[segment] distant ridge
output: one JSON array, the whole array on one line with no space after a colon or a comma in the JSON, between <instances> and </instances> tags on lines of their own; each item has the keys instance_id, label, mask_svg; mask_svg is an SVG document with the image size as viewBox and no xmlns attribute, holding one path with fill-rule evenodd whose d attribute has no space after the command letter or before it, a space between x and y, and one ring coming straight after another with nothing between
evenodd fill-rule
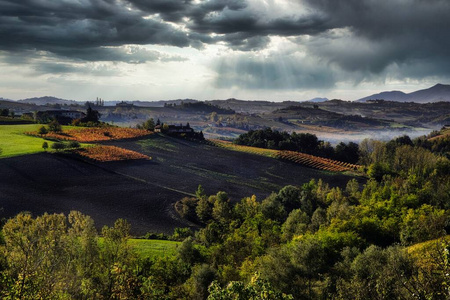
<instances>
[{"instance_id":1,"label":"distant ridge","mask_svg":"<svg viewBox=\"0 0 450 300\"><path fill-rule=\"evenodd\" d=\"M326 98L317 97L306 101L307 102L316 102L314 103L325 102L329 100L330 99Z\"/></svg>"},{"instance_id":2,"label":"distant ridge","mask_svg":"<svg viewBox=\"0 0 450 300\"><path fill-rule=\"evenodd\" d=\"M54 104L61 104L59 105L68 104L66 105L75 104L79 104L81 103L74 100L68 100L54 97L50 96L43 96L45 97L40 97L30 98L19 100L17 102L33 104L39 105Z\"/></svg>"},{"instance_id":3,"label":"distant ridge","mask_svg":"<svg viewBox=\"0 0 450 300\"><path fill-rule=\"evenodd\" d=\"M359 102L365 102L368 100L382 100L404 102L429 103L427 102L439 102L441 101L450 102L450 85L440 84L436 84L436 85L427 89L420 90L410 93L406 93L399 91L389 91L383 92L362 98L357 100Z\"/></svg>"}]
</instances>

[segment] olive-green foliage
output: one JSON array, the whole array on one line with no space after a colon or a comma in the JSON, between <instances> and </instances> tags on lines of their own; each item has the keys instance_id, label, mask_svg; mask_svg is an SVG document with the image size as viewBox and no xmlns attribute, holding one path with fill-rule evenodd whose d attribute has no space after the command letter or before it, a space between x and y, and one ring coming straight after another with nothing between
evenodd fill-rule
<instances>
[{"instance_id":1,"label":"olive-green foliage","mask_svg":"<svg viewBox=\"0 0 450 300\"><path fill-rule=\"evenodd\" d=\"M38 134L43 135L48 133L48 131L46 127L45 126L41 126L38 130Z\"/></svg>"},{"instance_id":2,"label":"olive-green foliage","mask_svg":"<svg viewBox=\"0 0 450 300\"><path fill-rule=\"evenodd\" d=\"M80 148L80 143L77 141L72 141L68 143L67 146L69 148Z\"/></svg>"},{"instance_id":3,"label":"olive-green foliage","mask_svg":"<svg viewBox=\"0 0 450 300\"><path fill-rule=\"evenodd\" d=\"M45 299L66 298L89 298L106 299L124 297L134 297L138 283L134 271L135 260L130 249L126 245L128 227L124 221L118 220L112 228L105 227L103 231L105 238L100 248L92 219L77 212L71 212L67 218L61 214L45 215L34 218L29 214L22 213L7 221L2 230L5 240L5 245L1 248L8 267L2 271L1 294L2 298L34 299L41 298Z\"/></svg>"},{"instance_id":4,"label":"olive-green foliage","mask_svg":"<svg viewBox=\"0 0 450 300\"><path fill-rule=\"evenodd\" d=\"M187 291L189 295L189 299L205 299L208 295L208 288L211 283L216 279L216 270L207 264L199 264L193 268L191 277L188 280L185 285Z\"/></svg>"},{"instance_id":5,"label":"olive-green foliage","mask_svg":"<svg viewBox=\"0 0 450 300\"><path fill-rule=\"evenodd\" d=\"M66 147L66 145L64 143L60 142L56 142L52 144L51 148L58 151L59 150L65 149Z\"/></svg>"},{"instance_id":6,"label":"olive-green foliage","mask_svg":"<svg viewBox=\"0 0 450 300\"><path fill-rule=\"evenodd\" d=\"M72 212L67 220L63 215L46 215L34 219L30 215L21 214L6 223L3 230L4 240L0 255L0 296L7 298L190 299L280 299L292 297L296 299L450 299L449 272L449 243L445 241L433 248L421 248L412 254L410 249L420 242L442 237L448 233L450 210L450 162L443 156L438 156L406 137L402 137L387 143L368 140L362 143L361 158L366 164L370 178L363 184L351 179L344 189L330 186L321 180L313 180L300 186L287 186L260 201L253 195L232 204L224 191L208 196L200 185L195 197L184 198L174 205L179 215L201 226L194 236L187 228L175 230L172 238L183 241L173 256L139 258L126 243L129 236L129 224L122 220L102 230L103 240L98 240L91 218Z\"/></svg>"},{"instance_id":7,"label":"olive-green foliage","mask_svg":"<svg viewBox=\"0 0 450 300\"><path fill-rule=\"evenodd\" d=\"M208 300L223 300L230 299L251 300L255 299L266 300L284 300L293 299L292 295L287 295L273 289L272 285L268 281L261 279L259 275L255 274L247 285L240 281L234 281L230 282L227 286L222 288L216 280L210 285L209 289L209 293Z\"/></svg>"},{"instance_id":8,"label":"olive-green foliage","mask_svg":"<svg viewBox=\"0 0 450 300\"><path fill-rule=\"evenodd\" d=\"M391 247L384 249L374 246L370 246L364 252L360 254L348 265L347 278L339 278L336 289L337 299L400 299L408 295L410 297L408 289L404 288L404 279L416 275L414 268L414 263L405 250L398 247Z\"/></svg>"},{"instance_id":9,"label":"olive-green foliage","mask_svg":"<svg viewBox=\"0 0 450 300\"><path fill-rule=\"evenodd\" d=\"M54 120L48 124L48 131L58 133L62 131L62 127L61 126L58 122L59 121Z\"/></svg>"},{"instance_id":10,"label":"olive-green foliage","mask_svg":"<svg viewBox=\"0 0 450 300\"><path fill-rule=\"evenodd\" d=\"M303 234L307 231L308 225L310 223L310 219L308 215L299 209L296 209L291 212L286 220L282 226L282 238L286 241L290 241L294 236L298 235Z\"/></svg>"}]
</instances>

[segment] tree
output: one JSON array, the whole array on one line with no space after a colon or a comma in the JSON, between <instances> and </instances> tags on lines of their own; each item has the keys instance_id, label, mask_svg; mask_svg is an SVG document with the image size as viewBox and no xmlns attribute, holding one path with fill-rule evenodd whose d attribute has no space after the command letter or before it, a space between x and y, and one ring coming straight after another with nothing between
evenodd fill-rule
<instances>
[{"instance_id":1,"label":"tree","mask_svg":"<svg viewBox=\"0 0 450 300\"><path fill-rule=\"evenodd\" d=\"M212 200L205 197L199 200L196 209L197 216L199 220L203 223L207 223L212 217L212 213L213 205Z\"/></svg>"},{"instance_id":2,"label":"tree","mask_svg":"<svg viewBox=\"0 0 450 300\"><path fill-rule=\"evenodd\" d=\"M48 131L45 126L41 126L38 130L38 134L43 135L47 134L48 132Z\"/></svg>"},{"instance_id":3,"label":"tree","mask_svg":"<svg viewBox=\"0 0 450 300\"><path fill-rule=\"evenodd\" d=\"M53 120L48 126L48 130L51 132L60 133L62 131L62 127L61 126L57 120Z\"/></svg>"},{"instance_id":4,"label":"tree","mask_svg":"<svg viewBox=\"0 0 450 300\"><path fill-rule=\"evenodd\" d=\"M99 112L95 110L92 109L90 105L89 105L86 112L86 117L81 120L84 122L91 122L98 123L99 121L100 116L101 116Z\"/></svg>"},{"instance_id":5,"label":"tree","mask_svg":"<svg viewBox=\"0 0 450 300\"><path fill-rule=\"evenodd\" d=\"M9 114L9 109L0 109L0 116L6 116L6 118Z\"/></svg>"},{"instance_id":6,"label":"tree","mask_svg":"<svg viewBox=\"0 0 450 300\"><path fill-rule=\"evenodd\" d=\"M210 265L206 264L198 265L193 268L192 275L186 283L191 299L205 299L208 291L208 287L211 283L217 276L216 272Z\"/></svg>"},{"instance_id":7,"label":"tree","mask_svg":"<svg viewBox=\"0 0 450 300\"><path fill-rule=\"evenodd\" d=\"M222 288L216 280L210 286L208 290L209 292L208 300L223 300L228 299L251 300L255 299L262 300L283 300L294 299L291 295L287 295L275 290L270 283L265 280L261 279L259 274L255 274L247 285L240 281L234 281L229 283L226 287Z\"/></svg>"},{"instance_id":8,"label":"tree","mask_svg":"<svg viewBox=\"0 0 450 300\"><path fill-rule=\"evenodd\" d=\"M282 230L283 234L282 236L285 241L290 241L296 235L304 234L306 231L310 222L310 217L299 209L294 209L289 215L285 222L282 226Z\"/></svg>"},{"instance_id":9,"label":"tree","mask_svg":"<svg viewBox=\"0 0 450 300\"><path fill-rule=\"evenodd\" d=\"M42 147L44 150L45 151L47 151L48 147L49 147L47 142L43 142Z\"/></svg>"},{"instance_id":10,"label":"tree","mask_svg":"<svg viewBox=\"0 0 450 300\"><path fill-rule=\"evenodd\" d=\"M9 268L6 274L13 280L8 287L7 292L10 297L16 299L26 299L51 298L57 287L53 282L58 279L58 272L67 262L68 257L64 255L67 243L65 234L66 230L65 216L61 214L55 214L51 215L45 214L35 219L29 214L21 213L7 222L3 228L3 233L5 241L6 256Z\"/></svg>"},{"instance_id":11,"label":"tree","mask_svg":"<svg viewBox=\"0 0 450 300\"><path fill-rule=\"evenodd\" d=\"M131 226L125 219L119 219L115 222L113 227L104 226L102 229L102 234L104 238L103 246L100 250L100 256L102 269L100 278L103 284L102 294L106 299L115 298L136 298L132 295L137 292L138 285L136 276L133 272L137 259L127 242L130 236L130 232Z\"/></svg>"},{"instance_id":12,"label":"tree","mask_svg":"<svg viewBox=\"0 0 450 300\"><path fill-rule=\"evenodd\" d=\"M154 131L155 125L154 119L152 118L150 118L150 119L145 122L144 121L143 128L150 131Z\"/></svg>"},{"instance_id":13,"label":"tree","mask_svg":"<svg viewBox=\"0 0 450 300\"><path fill-rule=\"evenodd\" d=\"M359 159L359 148L358 144L351 142L347 144L346 144L342 142L336 146L335 151L336 159L342 161L350 163L357 163Z\"/></svg>"},{"instance_id":14,"label":"tree","mask_svg":"<svg viewBox=\"0 0 450 300\"><path fill-rule=\"evenodd\" d=\"M202 185L199 185L196 192L196 198L200 200L200 199L205 198L206 198L206 193Z\"/></svg>"}]
</instances>

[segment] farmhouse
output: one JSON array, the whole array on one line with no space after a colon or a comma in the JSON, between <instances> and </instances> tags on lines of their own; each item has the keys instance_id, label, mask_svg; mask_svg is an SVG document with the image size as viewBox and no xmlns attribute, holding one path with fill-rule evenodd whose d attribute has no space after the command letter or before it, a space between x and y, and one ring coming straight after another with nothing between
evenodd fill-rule
<instances>
[{"instance_id":1,"label":"farmhouse","mask_svg":"<svg viewBox=\"0 0 450 300\"><path fill-rule=\"evenodd\" d=\"M186 126L184 126L180 124L179 126L175 125L168 125L165 129L164 126L160 125L155 126L155 132L162 132L162 131L169 134L174 134L189 133L193 133L194 131L190 126L188 122Z\"/></svg>"},{"instance_id":2,"label":"farmhouse","mask_svg":"<svg viewBox=\"0 0 450 300\"><path fill-rule=\"evenodd\" d=\"M134 106L134 104L125 102L126 101L122 101L118 103L117 102L116 107L127 108L133 108Z\"/></svg>"}]
</instances>

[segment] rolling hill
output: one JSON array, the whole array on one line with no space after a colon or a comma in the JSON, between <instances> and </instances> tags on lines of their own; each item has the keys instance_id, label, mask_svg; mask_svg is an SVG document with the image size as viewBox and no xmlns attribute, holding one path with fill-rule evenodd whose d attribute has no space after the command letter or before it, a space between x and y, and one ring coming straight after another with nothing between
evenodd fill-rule
<instances>
[{"instance_id":1,"label":"rolling hill","mask_svg":"<svg viewBox=\"0 0 450 300\"><path fill-rule=\"evenodd\" d=\"M399 91L382 92L377 94L375 94L362 98L356 101L363 102L370 100L383 100L390 101L409 102L426 103L431 102L450 101L450 85L436 84L436 85L427 89L420 90L410 93L406 93Z\"/></svg>"},{"instance_id":2,"label":"rolling hill","mask_svg":"<svg viewBox=\"0 0 450 300\"><path fill-rule=\"evenodd\" d=\"M296 164L262 156L232 151L204 144L161 136L155 134L141 139L105 142L104 144L117 146L149 155L154 159L150 161L125 161L102 163L84 159L70 154L55 154L43 153L0 159L0 199L1 206L0 217L8 218L22 211L29 211L36 215L44 213L68 213L72 210L78 210L93 217L97 226L110 225L118 218L126 218L133 226L133 234L141 235L149 231L154 231L170 233L176 227L186 227L190 224L179 219L173 208L173 204L184 197L192 195L200 183L209 195L225 190L234 202L248 196L255 195L261 200L286 185L301 185L313 178L320 178L334 186L343 186L353 177L339 173L326 172L300 166Z\"/></svg>"},{"instance_id":3,"label":"rolling hill","mask_svg":"<svg viewBox=\"0 0 450 300\"><path fill-rule=\"evenodd\" d=\"M81 104L83 103L72 100L61 99L59 98L49 96L45 96L43 97L28 98L26 99L18 100L18 102L32 104L40 105L53 104L58 104L62 105L64 104L69 105L73 104L74 105Z\"/></svg>"}]
</instances>

